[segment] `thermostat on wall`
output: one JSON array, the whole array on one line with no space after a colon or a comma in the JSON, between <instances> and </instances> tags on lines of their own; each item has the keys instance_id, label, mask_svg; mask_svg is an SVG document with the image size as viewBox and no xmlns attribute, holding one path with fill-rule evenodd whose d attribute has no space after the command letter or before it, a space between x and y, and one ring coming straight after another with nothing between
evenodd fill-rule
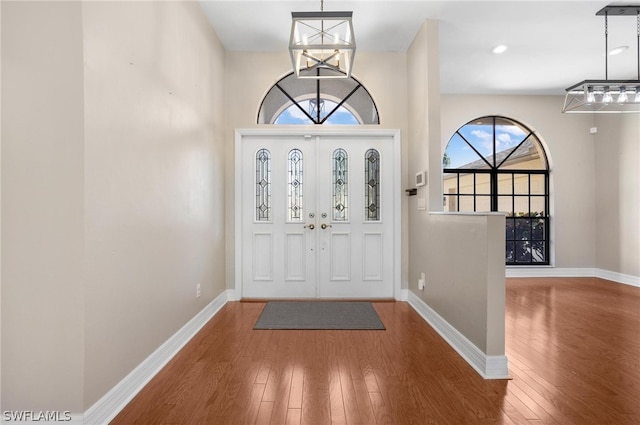
<instances>
[{"instance_id":1,"label":"thermostat on wall","mask_svg":"<svg viewBox=\"0 0 640 425\"><path fill-rule=\"evenodd\" d=\"M416 174L416 176L415 185L418 187L423 186L427 184L427 176L426 171L423 171Z\"/></svg>"}]
</instances>

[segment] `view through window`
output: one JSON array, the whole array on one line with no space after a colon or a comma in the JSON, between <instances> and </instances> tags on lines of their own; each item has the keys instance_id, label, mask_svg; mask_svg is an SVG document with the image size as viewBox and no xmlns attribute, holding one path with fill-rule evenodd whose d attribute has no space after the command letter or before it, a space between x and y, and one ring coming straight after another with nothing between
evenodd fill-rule
<instances>
[{"instance_id":1,"label":"view through window","mask_svg":"<svg viewBox=\"0 0 640 425\"><path fill-rule=\"evenodd\" d=\"M534 132L515 120L498 116L485 116L469 122L456 131L449 141L443 157L443 187L445 211L500 211L506 213L506 265L549 265L549 168L546 154L540 141Z\"/></svg>"}]
</instances>

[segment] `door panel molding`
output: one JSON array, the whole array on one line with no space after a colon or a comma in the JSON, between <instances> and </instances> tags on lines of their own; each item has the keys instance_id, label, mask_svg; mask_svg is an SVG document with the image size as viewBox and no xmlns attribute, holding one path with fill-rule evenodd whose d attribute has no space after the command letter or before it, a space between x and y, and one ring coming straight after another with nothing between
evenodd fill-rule
<instances>
[{"instance_id":1,"label":"door panel molding","mask_svg":"<svg viewBox=\"0 0 640 425\"><path fill-rule=\"evenodd\" d=\"M306 279L306 263L304 254L306 251L305 234L301 232L287 232L285 235L285 269L286 267L284 281L301 281Z\"/></svg>"},{"instance_id":2,"label":"door panel molding","mask_svg":"<svg viewBox=\"0 0 640 425\"><path fill-rule=\"evenodd\" d=\"M253 279L259 281L273 281L273 235L270 233L254 233L253 236L254 247L253 264Z\"/></svg>"},{"instance_id":3,"label":"door panel molding","mask_svg":"<svg viewBox=\"0 0 640 425\"><path fill-rule=\"evenodd\" d=\"M331 242L330 280L334 281L347 281L351 279L351 272L350 268L352 259L351 256L351 232L332 232L330 236Z\"/></svg>"},{"instance_id":4,"label":"door panel molding","mask_svg":"<svg viewBox=\"0 0 640 425\"><path fill-rule=\"evenodd\" d=\"M379 281L383 279L383 272L381 268L383 252L383 234L379 232L372 233L370 232L364 232L363 235L362 251L363 263L363 281Z\"/></svg>"}]
</instances>

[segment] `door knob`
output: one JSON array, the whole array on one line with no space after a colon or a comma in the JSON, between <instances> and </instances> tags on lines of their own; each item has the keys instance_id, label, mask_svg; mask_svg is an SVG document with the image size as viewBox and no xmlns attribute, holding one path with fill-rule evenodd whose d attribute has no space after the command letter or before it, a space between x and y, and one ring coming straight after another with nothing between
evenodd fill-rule
<instances>
[{"instance_id":1,"label":"door knob","mask_svg":"<svg viewBox=\"0 0 640 425\"><path fill-rule=\"evenodd\" d=\"M312 224L306 225L305 224L304 228L309 228L310 230L314 230L315 226L313 223Z\"/></svg>"},{"instance_id":2,"label":"door knob","mask_svg":"<svg viewBox=\"0 0 640 425\"><path fill-rule=\"evenodd\" d=\"M332 226L331 224L327 224L323 223L322 225L321 223L321 227L323 230L329 227L333 227Z\"/></svg>"}]
</instances>

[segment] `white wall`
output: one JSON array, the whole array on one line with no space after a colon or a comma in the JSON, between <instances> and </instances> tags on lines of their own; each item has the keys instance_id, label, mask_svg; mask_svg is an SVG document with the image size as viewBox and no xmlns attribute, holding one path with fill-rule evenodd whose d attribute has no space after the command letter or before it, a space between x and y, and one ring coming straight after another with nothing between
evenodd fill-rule
<instances>
[{"instance_id":1,"label":"white wall","mask_svg":"<svg viewBox=\"0 0 640 425\"><path fill-rule=\"evenodd\" d=\"M225 289L224 270L224 51L196 2L67 2L2 2L2 12L2 386L3 410L55 410L81 413L86 410ZM202 284L202 296L196 299L196 283Z\"/></svg>"},{"instance_id":2,"label":"white wall","mask_svg":"<svg viewBox=\"0 0 640 425\"><path fill-rule=\"evenodd\" d=\"M83 189L83 77L81 3L3 2L2 7L2 237L2 410L68 410L75 413L82 411L84 367L83 306Z\"/></svg>"},{"instance_id":3,"label":"white wall","mask_svg":"<svg viewBox=\"0 0 640 425\"><path fill-rule=\"evenodd\" d=\"M234 229L236 212L234 206L235 187L234 182L234 131L237 129L261 127L256 123L260 103L270 88L281 78L291 72L291 64L288 52L284 51L276 53L227 52L226 105L227 109L226 132L225 136L227 149L225 154L226 172L226 220L228 229ZM381 122L380 128L401 130L403 170L406 170L407 148L404 138L407 133L407 95L405 57L403 53L366 53L357 52L355 59L353 75L370 92L377 106ZM231 289L235 287L234 253L235 245L233 231L228 231L227 236L227 286ZM403 262L402 281L406 283L407 257L406 197L403 197L403 236L402 240ZM407 187L406 174L403 173L403 188Z\"/></svg>"},{"instance_id":4,"label":"white wall","mask_svg":"<svg viewBox=\"0 0 640 425\"><path fill-rule=\"evenodd\" d=\"M594 138L595 154L596 234L596 268L633 277L640 278L640 114L608 114L597 116L595 122L598 131Z\"/></svg>"}]
</instances>

